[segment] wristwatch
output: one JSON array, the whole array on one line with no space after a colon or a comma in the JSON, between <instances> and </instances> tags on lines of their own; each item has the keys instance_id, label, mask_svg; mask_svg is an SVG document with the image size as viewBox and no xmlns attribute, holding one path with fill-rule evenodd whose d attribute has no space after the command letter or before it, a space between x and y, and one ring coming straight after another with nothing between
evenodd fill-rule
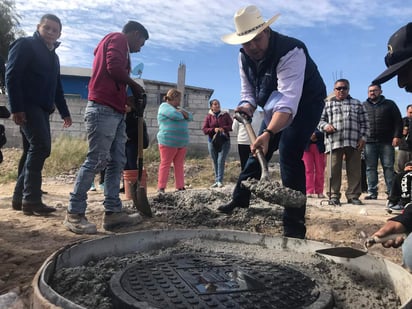
<instances>
[{"instance_id":1,"label":"wristwatch","mask_svg":"<svg viewBox=\"0 0 412 309\"><path fill-rule=\"evenodd\" d=\"M262 133L266 133L265 132L269 133L270 137L274 137L275 135L275 133L267 129L264 129Z\"/></svg>"}]
</instances>

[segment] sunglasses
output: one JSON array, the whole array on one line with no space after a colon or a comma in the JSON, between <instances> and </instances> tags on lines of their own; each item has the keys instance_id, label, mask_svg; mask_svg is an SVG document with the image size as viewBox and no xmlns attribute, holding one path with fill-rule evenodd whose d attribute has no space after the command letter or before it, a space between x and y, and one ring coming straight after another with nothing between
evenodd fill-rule
<instances>
[{"instance_id":1,"label":"sunglasses","mask_svg":"<svg viewBox=\"0 0 412 309\"><path fill-rule=\"evenodd\" d=\"M336 88L335 89L335 90L340 91L344 91L348 90L348 87L338 87Z\"/></svg>"}]
</instances>

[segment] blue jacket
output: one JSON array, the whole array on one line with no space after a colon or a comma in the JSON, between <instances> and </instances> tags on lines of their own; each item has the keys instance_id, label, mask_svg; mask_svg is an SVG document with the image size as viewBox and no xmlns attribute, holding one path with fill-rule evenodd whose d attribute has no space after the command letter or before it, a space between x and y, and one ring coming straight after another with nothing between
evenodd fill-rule
<instances>
[{"instance_id":1,"label":"blue jacket","mask_svg":"<svg viewBox=\"0 0 412 309\"><path fill-rule=\"evenodd\" d=\"M50 51L36 30L32 37L19 38L10 45L9 54L6 70L6 84L8 92L11 113L24 112L30 111L30 106L39 106L44 110L50 113L53 112L56 106L62 118L70 116L61 84L59 59L54 50ZM60 43L55 43L56 49Z\"/></svg>"}]
</instances>

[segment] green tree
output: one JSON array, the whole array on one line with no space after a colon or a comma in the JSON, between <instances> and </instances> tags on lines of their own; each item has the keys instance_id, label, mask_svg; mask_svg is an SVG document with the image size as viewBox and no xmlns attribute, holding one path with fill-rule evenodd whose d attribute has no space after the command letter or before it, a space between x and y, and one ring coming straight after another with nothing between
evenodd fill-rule
<instances>
[{"instance_id":1,"label":"green tree","mask_svg":"<svg viewBox=\"0 0 412 309\"><path fill-rule=\"evenodd\" d=\"M0 3L0 55L3 59L7 59L9 45L18 37L24 35L24 32L19 28L20 24L20 15L16 12L14 0L2 0Z\"/></svg>"}]
</instances>

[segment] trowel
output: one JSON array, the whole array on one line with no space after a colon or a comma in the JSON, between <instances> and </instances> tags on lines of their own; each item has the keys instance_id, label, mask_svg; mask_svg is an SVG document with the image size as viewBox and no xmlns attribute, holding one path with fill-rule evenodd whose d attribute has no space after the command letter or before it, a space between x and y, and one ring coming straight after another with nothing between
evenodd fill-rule
<instances>
[{"instance_id":1,"label":"trowel","mask_svg":"<svg viewBox=\"0 0 412 309\"><path fill-rule=\"evenodd\" d=\"M399 237L407 238L405 234L394 234L380 238L375 236L366 239L364 243L364 250L361 250L350 247L336 247L316 250L315 252L319 254L339 257L346 258L356 258L367 254L369 248L375 244L379 243L383 243L389 240L393 240Z\"/></svg>"}]
</instances>

